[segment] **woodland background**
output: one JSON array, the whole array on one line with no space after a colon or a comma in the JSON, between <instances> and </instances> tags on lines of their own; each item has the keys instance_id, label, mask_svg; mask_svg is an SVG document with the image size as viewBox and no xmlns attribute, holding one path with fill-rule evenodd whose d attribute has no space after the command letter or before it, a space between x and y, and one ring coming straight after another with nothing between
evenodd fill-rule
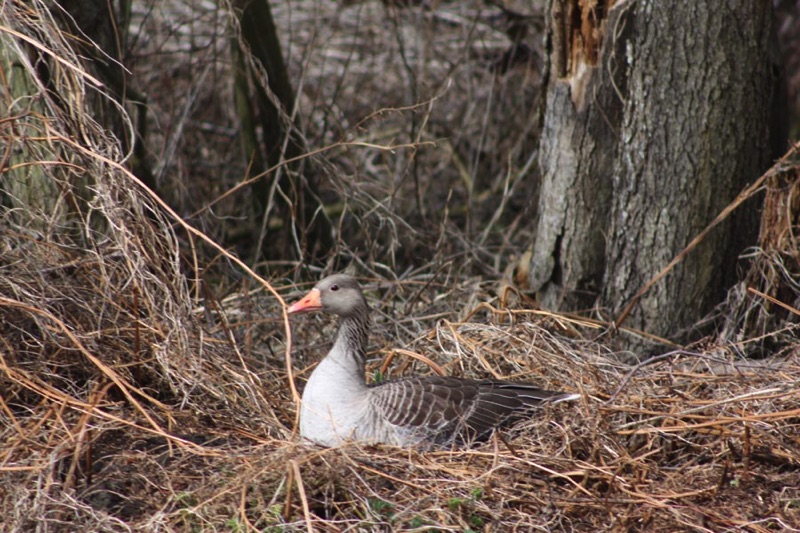
<instances>
[{"instance_id":1,"label":"woodland background","mask_svg":"<svg viewBox=\"0 0 800 533\"><path fill-rule=\"evenodd\" d=\"M742 110L742 120L761 108L769 120L731 132L709 128L708 137L739 142L757 161L739 188L714 189L704 217L686 238L644 254L655 259L610 300L601 285L606 273L569 281L583 265L565 231L544 248L540 221L550 204L541 197L554 173L547 158L559 136L558 83L574 83L578 53L603 57L601 43L648 28L640 16L666 16L654 2L304 1L282 2L1 2L0 20L0 292L0 527L3 531L368 530L783 530L800 527L800 364L796 329L800 304L797 135L800 77L800 17L796 2L728 2L715 24L747 8L763 15L757 41L769 95L750 84L761 103ZM322 317L289 323L282 307L326 273L347 269L363 280L376 313L368 379L432 372L420 353L451 374L519 379L582 394L575 406L556 406L478 449L431 452L351 445L329 451L301 444L294 434L297 392L330 340L334 325ZM714 299L660 289L681 284L697 256L724 260ZM609 115L585 128L597 144L586 158L612 153L602 145L618 132ZM649 316L638 302L652 293L677 295ZM589 204L601 202L600 180L578 194ZM714 56L734 44L710 39L698 48ZM671 214L660 221L665 230L692 217ZM752 239L737 250L727 244L729 234ZM695 3L676 3L673 25ZM706 153L723 168L733 155ZM644 204L642 213L666 213L666 207ZM665 124L683 107L662 110ZM645 108L633 90L626 101Z\"/></svg>"}]
</instances>

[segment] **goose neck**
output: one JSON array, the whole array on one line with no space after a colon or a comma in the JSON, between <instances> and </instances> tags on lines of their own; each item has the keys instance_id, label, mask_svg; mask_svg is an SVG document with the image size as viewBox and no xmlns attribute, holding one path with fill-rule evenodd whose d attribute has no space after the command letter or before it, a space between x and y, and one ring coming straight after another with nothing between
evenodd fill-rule
<instances>
[{"instance_id":1,"label":"goose neck","mask_svg":"<svg viewBox=\"0 0 800 533\"><path fill-rule=\"evenodd\" d=\"M365 312L341 317L337 334L331 353L336 355L336 358L359 371L359 375L363 378L366 356L366 350L368 342L369 315L366 309Z\"/></svg>"}]
</instances>

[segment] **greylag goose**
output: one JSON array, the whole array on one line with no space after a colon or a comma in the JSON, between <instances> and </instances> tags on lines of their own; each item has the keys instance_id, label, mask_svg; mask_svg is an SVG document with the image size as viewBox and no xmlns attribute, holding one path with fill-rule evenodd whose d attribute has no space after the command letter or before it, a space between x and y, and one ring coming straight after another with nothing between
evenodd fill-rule
<instances>
[{"instance_id":1,"label":"greylag goose","mask_svg":"<svg viewBox=\"0 0 800 533\"><path fill-rule=\"evenodd\" d=\"M371 385L365 384L365 358L371 319L370 309L357 281L350 276L338 274L323 278L305 297L288 307L289 314L321 310L339 316L339 326L333 347L312 373L303 391L300 416L300 433L303 438L324 446L336 446L349 439L366 443L381 443L402 446L460 446L485 438L496 428L523 417L541 402L555 402L575 399L579 395L541 390L529 384L498 380L474 380L451 377L407 377Z\"/></svg>"}]
</instances>

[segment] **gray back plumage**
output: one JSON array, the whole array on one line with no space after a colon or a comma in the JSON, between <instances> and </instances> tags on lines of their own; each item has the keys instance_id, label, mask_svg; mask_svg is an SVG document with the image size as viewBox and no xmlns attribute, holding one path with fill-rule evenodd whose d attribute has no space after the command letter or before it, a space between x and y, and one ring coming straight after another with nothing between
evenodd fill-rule
<instances>
[{"instance_id":1,"label":"gray back plumage","mask_svg":"<svg viewBox=\"0 0 800 533\"><path fill-rule=\"evenodd\" d=\"M462 445L486 439L495 428L506 426L528 415L543 402L565 399L571 396L562 393L542 390L530 384L497 380L475 380L453 377L432 376L428 377L414 377L385 382L372 387L374 402L384 418L391 424L416 432L425 440L441 445Z\"/></svg>"}]
</instances>

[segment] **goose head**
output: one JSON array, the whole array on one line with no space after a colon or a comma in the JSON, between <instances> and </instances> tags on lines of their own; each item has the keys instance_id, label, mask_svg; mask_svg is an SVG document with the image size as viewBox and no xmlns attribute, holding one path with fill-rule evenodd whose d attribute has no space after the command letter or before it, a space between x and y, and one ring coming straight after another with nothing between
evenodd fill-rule
<instances>
[{"instance_id":1,"label":"goose head","mask_svg":"<svg viewBox=\"0 0 800 533\"><path fill-rule=\"evenodd\" d=\"M334 314L344 318L368 314L368 306L358 283L353 277L343 274L335 274L323 279L301 299L290 306L287 311L290 314L315 311L321 311Z\"/></svg>"}]
</instances>

